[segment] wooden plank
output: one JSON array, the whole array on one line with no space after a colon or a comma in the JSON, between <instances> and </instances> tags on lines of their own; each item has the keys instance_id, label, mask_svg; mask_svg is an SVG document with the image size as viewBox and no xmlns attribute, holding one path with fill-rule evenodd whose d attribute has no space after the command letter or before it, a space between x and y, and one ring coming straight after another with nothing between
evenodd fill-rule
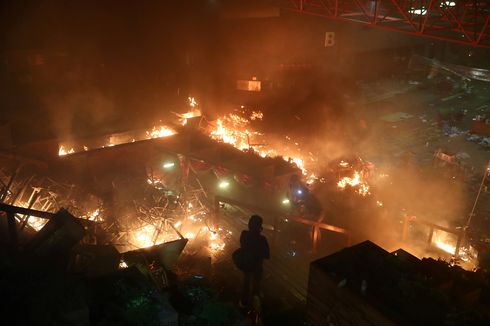
<instances>
[{"instance_id":1,"label":"wooden plank","mask_svg":"<svg viewBox=\"0 0 490 326\"><path fill-rule=\"evenodd\" d=\"M0 211L4 211L8 213L20 214L24 215L35 216L40 218L49 219L55 214L53 213L45 212L21 207L0 203Z\"/></svg>"},{"instance_id":2,"label":"wooden plank","mask_svg":"<svg viewBox=\"0 0 490 326\"><path fill-rule=\"evenodd\" d=\"M288 217L289 220L295 221L300 223L319 227L320 228L331 231L344 234L348 234L350 233L348 230L335 226L328 224L310 220L302 218L296 217Z\"/></svg>"},{"instance_id":3,"label":"wooden plank","mask_svg":"<svg viewBox=\"0 0 490 326\"><path fill-rule=\"evenodd\" d=\"M432 228L444 231L452 234L459 235L460 231L456 229L452 229L447 227L441 226L431 222L421 219L415 217L411 217L413 218L410 218L410 222L412 222L428 226L431 228Z\"/></svg>"},{"instance_id":4,"label":"wooden plank","mask_svg":"<svg viewBox=\"0 0 490 326\"><path fill-rule=\"evenodd\" d=\"M53 213L41 211L20 207L15 206L2 203L0 203L0 211L4 211L8 214L13 213L14 215L17 214L32 216L33 216L45 219L49 219L55 214ZM87 220L88 219L77 218L82 224L87 225L92 225L97 223L98 222Z\"/></svg>"}]
</instances>

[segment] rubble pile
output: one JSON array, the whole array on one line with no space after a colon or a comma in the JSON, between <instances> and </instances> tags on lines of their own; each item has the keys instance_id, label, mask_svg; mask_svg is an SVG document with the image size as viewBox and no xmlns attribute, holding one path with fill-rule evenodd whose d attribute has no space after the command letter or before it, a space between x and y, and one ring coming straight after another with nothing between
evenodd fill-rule
<instances>
[{"instance_id":1,"label":"rubble pile","mask_svg":"<svg viewBox=\"0 0 490 326\"><path fill-rule=\"evenodd\" d=\"M220 228L215 231L208 220L209 202L201 202L206 195L203 188L197 189L189 184L176 195L156 179L130 180L131 189L141 189L134 185L143 184L143 191L131 201L124 202L103 200L79 186L55 181L52 177L40 177L32 167L4 162L0 176L1 188L1 224L2 240L0 245L2 279L2 287L10 298L6 305L14 311L17 306L25 307L27 313L21 316L11 316L10 324L75 324L105 323L112 324L175 325L179 316L168 300L168 289L175 283L172 271L176 262L189 240L205 242L202 248L208 254L221 252L224 246L223 237L229 236L228 232Z\"/></svg>"}]
</instances>

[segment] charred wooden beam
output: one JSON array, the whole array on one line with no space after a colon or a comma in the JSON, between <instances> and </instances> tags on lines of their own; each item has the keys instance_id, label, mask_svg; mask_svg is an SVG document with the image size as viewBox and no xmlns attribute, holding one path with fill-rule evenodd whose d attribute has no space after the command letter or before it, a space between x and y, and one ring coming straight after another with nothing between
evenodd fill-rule
<instances>
[{"instance_id":1,"label":"charred wooden beam","mask_svg":"<svg viewBox=\"0 0 490 326\"><path fill-rule=\"evenodd\" d=\"M26 208L20 207L2 203L0 203L0 211L5 211L8 215L9 213L18 214L32 216L33 216L45 219L50 219L56 214L54 213L47 212ZM77 218L83 225L88 226L94 225L94 224L98 222L87 220L88 219Z\"/></svg>"}]
</instances>

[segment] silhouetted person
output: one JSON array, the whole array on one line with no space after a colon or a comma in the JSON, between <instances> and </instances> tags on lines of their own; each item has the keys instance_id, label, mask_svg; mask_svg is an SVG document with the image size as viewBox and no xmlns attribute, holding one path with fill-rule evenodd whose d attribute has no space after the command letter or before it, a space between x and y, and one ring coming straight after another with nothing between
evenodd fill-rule
<instances>
[{"instance_id":1,"label":"silhouetted person","mask_svg":"<svg viewBox=\"0 0 490 326\"><path fill-rule=\"evenodd\" d=\"M246 307L250 307L254 296L259 295L260 289L260 282L262 277L263 267L263 260L270 258L269 246L266 238L260 234L262 230L262 219L259 215L254 215L249 219L248 226L248 231L246 230L242 231L240 238L240 244L241 248L248 257L247 263L242 270L244 274L244 280L240 304Z\"/></svg>"}]
</instances>

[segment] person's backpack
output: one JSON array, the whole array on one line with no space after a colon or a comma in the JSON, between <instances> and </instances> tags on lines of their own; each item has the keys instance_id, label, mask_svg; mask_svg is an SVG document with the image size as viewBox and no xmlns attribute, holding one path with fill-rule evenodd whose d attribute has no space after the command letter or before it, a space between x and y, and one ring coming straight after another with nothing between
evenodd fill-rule
<instances>
[{"instance_id":1,"label":"person's backpack","mask_svg":"<svg viewBox=\"0 0 490 326\"><path fill-rule=\"evenodd\" d=\"M243 271L247 271L248 270L252 267L253 263L253 258L251 254L242 248L237 248L232 254L232 259L234 263L237 268Z\"/></svg>"}]
</instances>

